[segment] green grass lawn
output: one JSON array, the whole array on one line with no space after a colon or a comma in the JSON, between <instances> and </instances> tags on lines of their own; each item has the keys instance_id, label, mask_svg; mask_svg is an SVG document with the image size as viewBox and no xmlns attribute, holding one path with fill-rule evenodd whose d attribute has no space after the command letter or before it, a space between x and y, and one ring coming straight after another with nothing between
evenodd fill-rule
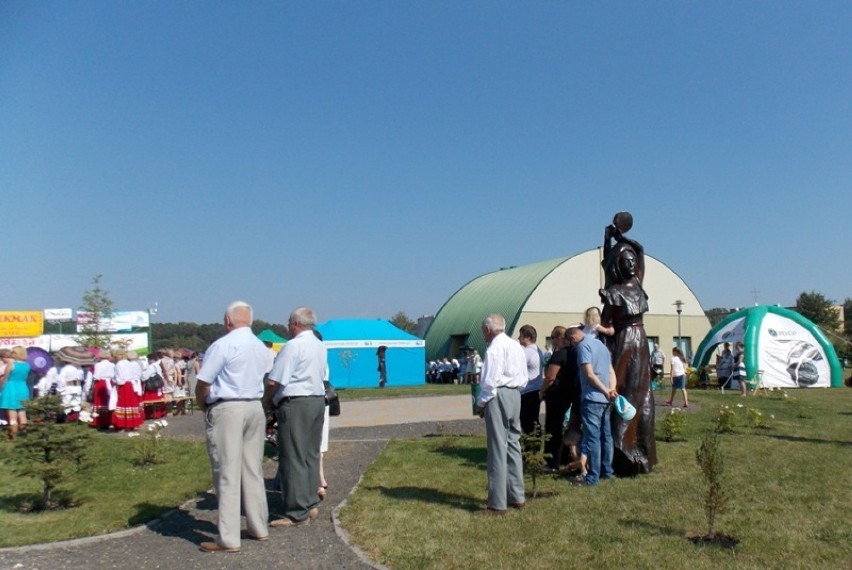
<instances>
[{"instance_id":1,"label":"green grass lawn","mask_svg":"<svg viewBox=\"0 0 852 570\"><path fill-rule=\"evenodd\" d=\"M0 462L0 547L44 543L102 534L124 529L148 522L211 487L211 473L204 444L164 439L160 441L164 463L147 467L134 466L134 447L140 439L117 435L93 434L91 453L94 467L85 472L74 475L74 480L66 487L81 504L77 507L41 513L21 512L21 506L34 501L41 493L41 482L14 475L6 461ZM11 443L3 441L0 445L0 454L7 455L11 450Z\"/></svg>"},{"instance_id":2,"label":"green grass lawn","mask_svg":"<svg viewBox=\"0 0 852 570\"><path fill-rule=\"evenodd\" d=\"M429 438L391 442L381 457L368 469L359 488L339 517L355 543L373 559L394 568L682 568L852 568L852 529L849 516L852 499L852 389L790 390L786 399L780 393L744 398L727 393L691 391L684 442L658 442L659 465L651 475L603 482L598 488L571 487L565 479L539 481L539 488L546 496L528 500L528 509L497 518L480 516L486 498L485 442L483 437ZM686 537L707 532L703 504L703 480L694 456L702 433L712 427L721 404L732 406L741 425L738 433L720 436L726 467L726 488L731 495L727 510L718 517L716 530L741 540L735 549L693 545ZM762 410L769 429L746 428L748 407Z\"/></svg>"}]
</instances>

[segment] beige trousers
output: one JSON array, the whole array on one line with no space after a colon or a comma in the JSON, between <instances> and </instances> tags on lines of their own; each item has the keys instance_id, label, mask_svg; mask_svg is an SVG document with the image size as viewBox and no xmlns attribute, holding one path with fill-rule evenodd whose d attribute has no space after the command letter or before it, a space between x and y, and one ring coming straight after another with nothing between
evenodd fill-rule
<instances>
[{"instance_id":1,"label":"beige trousers","mask_svg":"<svg viewBox=\"0 0 852 570\"><path fill-rule=\"evenodd\" d=\"M218 501L218 524L219 538L217 542L223 547L240 548L240 510L242 497L247 533L255 537L267 537L268 508L262 468L265 427L266 423L261 401L228 401L215 404L207 410L205 418L208 454L211 462L213 485Z\"/></svg>"}]
</instances>

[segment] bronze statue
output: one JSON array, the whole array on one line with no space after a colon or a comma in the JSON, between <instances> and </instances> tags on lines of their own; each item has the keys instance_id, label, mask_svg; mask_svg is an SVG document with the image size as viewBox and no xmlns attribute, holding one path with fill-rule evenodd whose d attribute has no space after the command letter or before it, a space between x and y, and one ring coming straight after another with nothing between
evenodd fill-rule
<instances>
[{"instance_id":1,"label":"bronze statue","mask_svg":"<svg viewBox=\"0 0 852 570\"><path fill-rule=\"evenodd\" d=\"M623 235L632 228L633 221L631 213L621 212L615 215L612 225L606 226L602 264L605 274L605 287L599 291L603 304L602 325L614 327L614 335L607 340L613 355L613 366L616 372L618 393L624 396L638 410L634 418L628 421L612 413L612 431L614 448L613 467L618 476L629 476L650 472L657 462L654 432L654 401L650 383L650 355L642 317L648 310L648 298L643 286L645 268L643 246Z\"/></svg>"}]
</instances>

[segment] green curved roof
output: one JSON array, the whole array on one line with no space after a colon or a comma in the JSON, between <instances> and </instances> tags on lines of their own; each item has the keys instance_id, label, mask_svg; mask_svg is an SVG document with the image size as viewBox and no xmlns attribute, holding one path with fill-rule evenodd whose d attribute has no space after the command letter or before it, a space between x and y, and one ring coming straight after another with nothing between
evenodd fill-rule
<instances>
[{"instance_id":1,"label":"green curved roof","mask_svg":"<svg viewBox=\"0 0 852 570\"><path fill-rule=\"evenodd\" d=\"M481 323L488 314L502 314L506 320L506 330L509 335L513 333L522 309L528 299L544 278L560 265L569 259L568 256L527 265L503 269L477 277L458 290L439 310L425 335L427 361L448 357L455 336L468 335L465 344L476 348L480 354L484 354L486 343L481 331Z\"/></svg>"}]
</instances>

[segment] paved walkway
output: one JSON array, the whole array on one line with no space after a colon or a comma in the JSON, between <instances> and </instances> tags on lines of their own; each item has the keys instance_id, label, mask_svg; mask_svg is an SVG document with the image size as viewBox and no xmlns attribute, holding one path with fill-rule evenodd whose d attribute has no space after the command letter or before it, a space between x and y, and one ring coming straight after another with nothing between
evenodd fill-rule
<instances>
[{"instance_id":1,"label":"paved walkway","mask_svg":"<svg viewBox=\"0 0 852 570\"><path fill-rule=\"evenodd\" d=\"M225 568L243 568L255 570L268 567L294 567L312 569L363 569L375 567L362 558L341 539L333 522L332 511L341 504L356 485L365 469L375 460L389 439L420 437L435 433L439 423L443 433L484 433L484 422L472 416L470 396L457 396L343 401L341 416L332 419L329 451L325 456L325 467L330 486L327 499L321 506L321 516L310 525L293 529L270 529L271 540L262 543L244 540L240 554L209 554L198 551L198 544L216 535L216 501L213 495L206 493L149 525L110 535L61 543L0 550L0 569L42 570L119 568L123 570L146 568L193 570ZM171 418L163 435L203 440L203 414ZM268 491L271 514L276 515L281 502L276 492ZM268 460L264 465L267 479L273 478L277 463Z\"/></svg>"},{"instance_id":2,"label":"paved walkway","mask_svg":"<svg viewBox=\"0 0 852 570\"><path fill-rule=\"evenodd\" d=\"M469 419L473 419L472 400L469 395L459 396L450 396L403 398L393 398L377 400L359 400L342 402L342 412L340 416L331 418L331 429L342 427L363 427L425 422L438 422Z\"/></svg>"}]
</instances>

